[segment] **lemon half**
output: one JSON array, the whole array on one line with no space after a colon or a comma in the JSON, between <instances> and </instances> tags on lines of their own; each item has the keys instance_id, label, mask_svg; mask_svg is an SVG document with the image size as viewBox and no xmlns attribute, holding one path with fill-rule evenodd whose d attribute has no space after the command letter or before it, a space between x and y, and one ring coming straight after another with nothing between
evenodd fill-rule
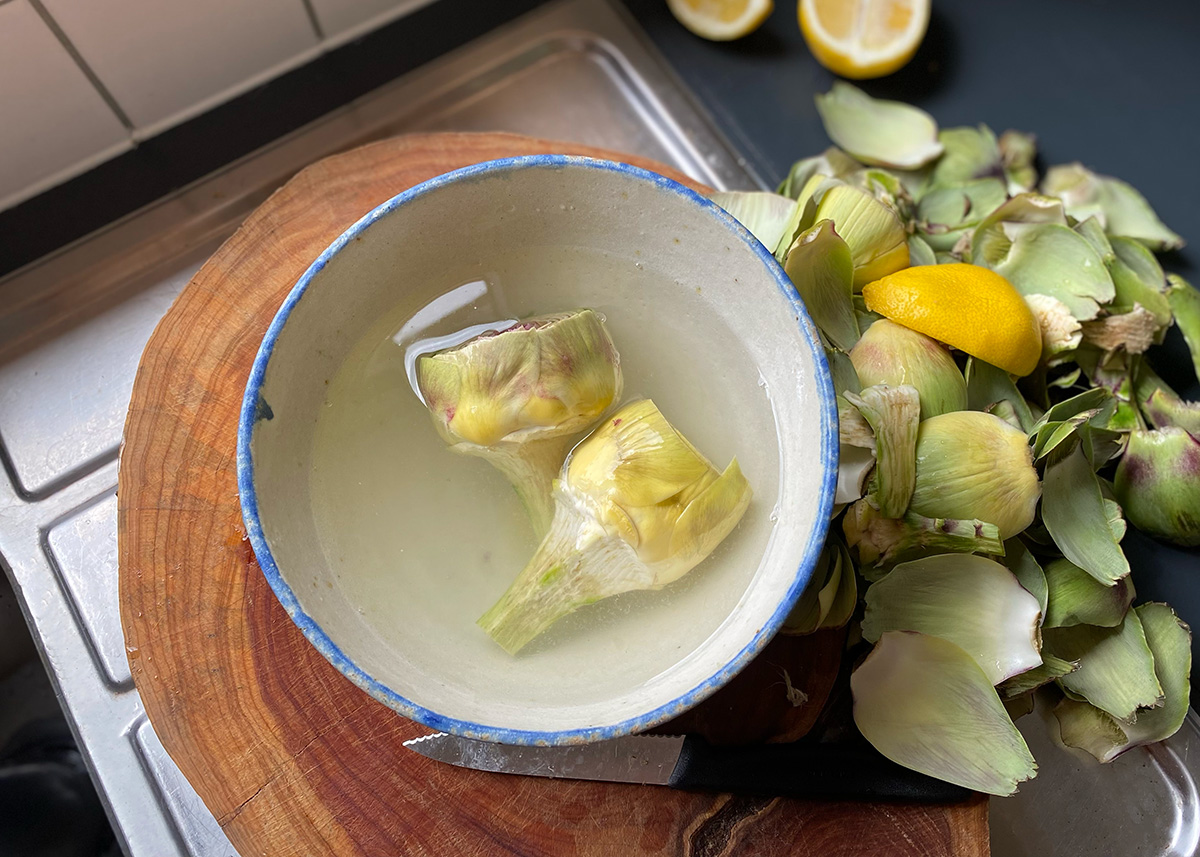
<instances>
[{"instance_id":1,"label":"lemon half","mask_svg":"<svg viewBox=\"0 0 1200 857\"><path fill-rule=\"evenodd\" d=\"M930 0L800 0L798 7L800 27L811 52L822 65L842 77L860 79L879 77L896 71L912 58L925 35L930 17Z\"/></svg>"},{"instance_id":2,"label":"lemon half","mask_svg":"<svg viewBox=\"0 0 1200 857\"><path fill-rule=\"evenodd\" d=\"M715 41L728 41L747 35L759 27L773 9L773 0L668 0L668 5L672 13L688 30L704 38Z\"/></svg>"},{"instance_id":3,"label":"lemon half","mask_svg":"<svg viewBox=\"0 0 1200 857\"><path fill-rule=\"evenodd\" d=\"M1021 376L1027 375L1037 367L1041 354L1041 329L1026 301L1008 280L989 269L969 264L942 264L907 268L865 285L862 294L867 308L911 329L936 339L1011 373Z\"/></svg>"}]
</instances>

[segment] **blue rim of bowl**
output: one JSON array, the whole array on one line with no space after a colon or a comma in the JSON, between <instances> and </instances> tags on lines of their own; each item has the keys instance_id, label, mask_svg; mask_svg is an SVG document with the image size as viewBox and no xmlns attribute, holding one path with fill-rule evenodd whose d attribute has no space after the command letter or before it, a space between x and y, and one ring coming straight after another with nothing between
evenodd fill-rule
<instances>
[{"instance_id":1,"label":"blue rim of bowl","mask_svg":"<svg viewBox=\"0 0 1200 857\"><path fill-rule=\"evenodd\" d=\"M600 741L648 729L677 716L709 696L747 665L775 635L811 577L827 533L837 477L838 433L834 393L828 364L816 330L793 284L771 253L744 226L711 200L674 180L628 164L576 156L547 154L516 157L484 162L446 173L410 188L372 210L346 230L312 264L294 285L266 332L251 369L242 404L237 439L237 473L241 505L247 533L262 572L283 607L304 635L343 675L374 698L404 716L437 730L481 740L520 745L561 745ZM314 279L337 253L376 222L399 207L445 185L518 169L580 167L620 173L648 182L687 199L718 219L758 256L789 303L812 356L821 412L821 455L825 467L814 523L801 563L786 596L739 653L715 673L679 697L633 717L612 724L555 731L543 731L493 727L441 715L404 697L371 676L346 655L303 608L279 569L262 530L255 487L251 444L255 425L262 416L260 392L274 347L291 313Z\"/></svg>"}]
</instances>

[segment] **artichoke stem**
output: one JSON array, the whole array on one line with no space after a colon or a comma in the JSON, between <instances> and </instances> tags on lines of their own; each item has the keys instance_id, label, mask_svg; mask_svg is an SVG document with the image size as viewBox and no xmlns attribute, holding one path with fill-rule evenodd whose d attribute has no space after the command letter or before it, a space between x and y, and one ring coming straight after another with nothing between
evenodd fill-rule
<instances>
[{"instance_id":1,"label":"artichoke stem","mask_svg":"<svg viewBox=\"0 0 1200 857\"><path fill-rule=\"evenodd\" d=\"M607 534L568 501L557 503L550 529L532 558L506 592L476 623L512 655L557 621L581 607L622 592L651 587L653 581L628 544Z\"/></svg>"},{"instance_id":2,"label":"artichoke stem","mask_svg":"<svg viewBox=\"0 0 1200 857\"><path fill-rule=\"evenodd\" d=\"M567 454L578 436L560 436L526 441L522 443L501 443L491 448L469 444L460 444L450 448L486 459L509 479L526 510L538 538L544 537L550 529L555 510L552 494L553 483L560 471Z\"/></svg>"}]
</instances>

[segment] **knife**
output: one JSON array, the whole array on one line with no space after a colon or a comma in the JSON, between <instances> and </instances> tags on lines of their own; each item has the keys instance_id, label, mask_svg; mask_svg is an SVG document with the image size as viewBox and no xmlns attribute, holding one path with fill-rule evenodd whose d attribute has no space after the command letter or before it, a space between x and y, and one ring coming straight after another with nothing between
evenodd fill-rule
<instances>
[{"instance_id":1,"label":"knife","mask_svg":"<svg viewBox=\"0 0 1200 857\"><path fill-rule=\"evenodd\" d=\"M872 749L813 743L770 744L736 748L716 747L695 736L664 736L634 735L582 745L544 747L509 745L438 733L403 742L404 746L431 759L460 767L510 774L629 783L664 785L677 789L759 796L835 800L892 800L935 803L957 802L971 797L972 791L899 766Z\"/></svg>"}]
</instances>

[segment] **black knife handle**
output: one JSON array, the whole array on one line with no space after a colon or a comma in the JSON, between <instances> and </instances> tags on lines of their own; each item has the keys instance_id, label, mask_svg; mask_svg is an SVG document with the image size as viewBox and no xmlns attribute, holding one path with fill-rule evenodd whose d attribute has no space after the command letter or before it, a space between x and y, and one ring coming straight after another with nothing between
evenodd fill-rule
<instances>
[{"instance_id":1,"label":"black knife handle","mask_svg":"<svg viewBox=\"0 0 1200 857\"><path fill-rule=\"evenodd\" d=\"M959 802L971 796L972 791L905 768L887 759L872 748L849 747L833 744L799 743L759 745L735 748L715 747L694 736L687 736L669 782L670 787L687 790L735 793L745 795L833 800L890 800L936 803Z\"/></svg>"}]
</instances>

